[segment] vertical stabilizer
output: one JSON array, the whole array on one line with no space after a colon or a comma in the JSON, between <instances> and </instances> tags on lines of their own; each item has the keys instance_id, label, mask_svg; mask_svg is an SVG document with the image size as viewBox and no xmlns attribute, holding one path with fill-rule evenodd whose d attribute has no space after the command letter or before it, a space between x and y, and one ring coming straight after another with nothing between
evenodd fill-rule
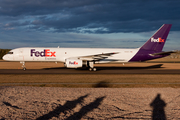
<instances>
[{"instance_id":1,"label":"vertical stabilizer","mask_svg":"<svg viewBox=\"0 0 180 120\"><path fill-rule=\"evenodd\" d=\"M172 24L164 24L147 42L139 49L143 50L147 50L159 52L162 51L163 48L166 41L168 35L171 28Z\"/></svg>"}]
</instances>

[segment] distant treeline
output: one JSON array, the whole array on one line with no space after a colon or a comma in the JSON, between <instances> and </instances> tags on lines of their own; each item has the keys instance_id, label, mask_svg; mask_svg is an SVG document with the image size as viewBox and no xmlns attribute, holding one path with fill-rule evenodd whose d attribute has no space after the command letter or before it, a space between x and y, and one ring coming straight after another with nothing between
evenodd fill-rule
<instances>
[{"instance_id":1,"label":"distant treeline","mask_svg":"<svg viewBox=\"0 0 180 120\"><path fill-rule=\"evenodd\" d=\"M0 59L3 59L1 58L11 50L9 49L0 49Z\"/></svg>"}]
</instances>

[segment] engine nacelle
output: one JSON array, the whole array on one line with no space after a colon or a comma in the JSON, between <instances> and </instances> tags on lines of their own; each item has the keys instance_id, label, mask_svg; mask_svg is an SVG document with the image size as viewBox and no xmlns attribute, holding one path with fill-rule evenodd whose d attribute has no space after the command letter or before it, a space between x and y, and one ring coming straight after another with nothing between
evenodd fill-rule
<instances>
[{"instance_id":1,"label":"engine nacelle","mask_svg":"<svg viewBox=\"0 0 180 120\"><path fill-rule=\"evenodd\" d=\"M82 60L74 59L66 59L65 66L68 68L78 68L83 66L83 64Z\"/></svg>"}]
</instances>

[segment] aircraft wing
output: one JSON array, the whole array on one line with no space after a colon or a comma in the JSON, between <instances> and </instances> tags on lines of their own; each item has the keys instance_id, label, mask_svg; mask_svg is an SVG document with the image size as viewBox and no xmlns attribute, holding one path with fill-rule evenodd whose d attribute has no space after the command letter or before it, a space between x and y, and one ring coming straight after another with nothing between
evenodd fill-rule
<instances>
[{"instance_id":1,"label":"aircraft wing","mask_svg":"<svg viewBox=\"0 0 180 120\"><path fill-rule=\"evenodd\" d=\"M113 54L117 54L120 52L114 52L110 53L106 53L98 54L93 55L83 56L78 57L78 59L80 59L86 61L96 61L108 58L110 56L115 55Z\"/></svg>"},{"instance_id":2,"label":"aircraft wing","mask_svg":"<svg viewBox=\"0 0 180 120\"><path fill-rule=\"evenodd\" d=\"M176 53L176 51L169 51L165 52L161 52L152 54L150 54L151 56L162 55L170 55L172 53Z\"/></svg>"}]
</instances>

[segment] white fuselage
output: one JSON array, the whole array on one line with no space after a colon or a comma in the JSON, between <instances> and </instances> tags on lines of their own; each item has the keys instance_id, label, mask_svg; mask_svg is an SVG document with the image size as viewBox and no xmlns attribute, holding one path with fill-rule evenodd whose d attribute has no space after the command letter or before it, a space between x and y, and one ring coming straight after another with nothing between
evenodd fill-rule
<instances>
[{"instance_id":1,"label":"white fuselage","mask_svg":"<svg viewBox=\"0 0 180 120\"><path fill-rule=\"evenodd\" d=\"M75 59L79 57L86 56L101 54L112 53L116 53L118 54L114 54L103 60L96 61L95 63L99 63L118 62L127 62L138 52L139 48L135 49L117 49L99 48L42 48L36 47L38 48L20 48L14 49L9 52L11 54L6 54L3 58L4 60L11 61L23 61L21 62L30 61L49 61L60 62L64 62L67 60L65 59L73 58Z\"/></svg>"}]
</instances>

